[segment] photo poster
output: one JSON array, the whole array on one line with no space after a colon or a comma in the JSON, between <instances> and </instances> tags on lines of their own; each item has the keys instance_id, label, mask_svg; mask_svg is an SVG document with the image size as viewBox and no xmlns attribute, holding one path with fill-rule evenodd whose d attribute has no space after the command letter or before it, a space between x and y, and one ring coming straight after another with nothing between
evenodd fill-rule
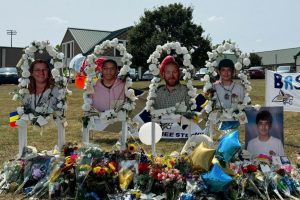
<instances>
[{"instance_id":1,"label":"photo poster","mask_svg":"<svg viewBox=\"0 0 300 200\"><path fill-rule=\"evenodd\" d=\"M256 122L256 116L260 111L265 110L269 111L272 117L272 126L269 132L271 137L272 136L281 140L283 145L284 145L284 136L283 111L283 107L281 106L277 106L279 107L261 107L258 111L254 108L249 108L245 109L245 112L248 119L248 122L245 126L245 149L247 149L248 142L252 139L258 136L258 134Z\"/></svg>"}]
</instances>

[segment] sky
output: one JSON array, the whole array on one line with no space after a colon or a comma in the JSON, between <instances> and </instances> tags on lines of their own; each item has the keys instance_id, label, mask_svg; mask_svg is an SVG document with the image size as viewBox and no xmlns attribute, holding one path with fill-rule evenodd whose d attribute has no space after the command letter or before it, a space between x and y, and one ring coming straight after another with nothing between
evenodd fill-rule
<instances>
[{"instance_id":1,"label":"sky","mask_svg":"<svg viewBox=\"0 0 300 200\"><path fill-rule=\"evenodd\" d=\"M202 26L205 31L204 36L210 35L213 44L217 44L229 39L233 40L245 52L255 52L289 48L300 47L300 1L298 0L191 0L181 0L179 1L167 0L86 0L82 1L76 0L1 0L0 25L0 46L10 46L10 36L5 33L9 30L17 30L17 35L13 36L13 47L23 47L28 45L34 40L49 40L52 45L60 44L68 27L112 31L137 24L141 16L143 16L145 10L152 10L162 5L167 5L171 3L180 2L185 6L192 6L194 10L193 15L193 22Z\"/></svg>"}]
</instances>

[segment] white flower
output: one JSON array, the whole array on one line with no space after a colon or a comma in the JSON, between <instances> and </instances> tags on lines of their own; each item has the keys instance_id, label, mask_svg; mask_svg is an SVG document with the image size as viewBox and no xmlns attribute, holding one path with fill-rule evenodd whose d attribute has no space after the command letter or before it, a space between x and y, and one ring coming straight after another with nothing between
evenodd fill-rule
<instances>
[{"instance_id":1,"label":"white flower","mask_svg":"<svg viewBox=\"0 0 300 200\"><path fill-rule=\"evenodd\" d=\"M189 60L184 60L183 63L184 66L188 66L191 65L191 61Z\"/></svg>"},{"instance_id":2,"label":"white flower","mask_svg":"<svg viewBox=\"0 0 300 200\"><path fill-rule=\"evenodd\" d=\"M27 54L23 54L22 57L22 59L26 60L27 58L28 60L28 55Z\"/></svg>"},{"instance_id":3,"label":"white flower","mask_svg":"<svg viewBox=\"0 0 300 200\"><path fill-rule=\"evenodd\" d=\"M246 89L248 93L249 92L253 90L252 89L251 85L246 85Z\"/></svg>"},{"instance_id":4,"label":"white flower","mask_svg":"<svg viewBox=\"0 0 300 200\"><path fill-rule=\"evenodd\" d=\"M127 97L131 99L131 98L135 97L135 93L133 89L130 89L126 91L125 92L126 97Z\"/></svg>"},{"instance_id":5,"label":"white flower","mask_svg":"<svg viewBox=\"0 0 300 200\"><path fill-rule=\"evenodd\" d=\"M21 86L24 87L25 87L29 84L30 80L28 79L22 79L20 83Z\"/></svg>"},{"instance_id":6,"label":"white flower","mask_svg":"<svg viewBox=\"0 0 300 200\"><path fill-rule=\"evenodd\" d=\"M150 64L149 66L149 70L152 71L156 68L158 67L154 64Z\"/></svg>"},{"instance_id":7,"label":"white flower","mask_svg":"<svg viewBox=\"0 0 300 200\"><path fill-rule=\"evenodd\" d=\"M34 46L30 46L28 49L29 52L32 53L36 52L37 50L38 49Z\"/></svg>"},{"instance_id":8,"label":"white flower","mask_svg":"<svg viewBox=\"0 0 300 200\"><path fill-rule=\"evenodd\" d=\"M207 73L203 78L203 80L207 82L210 81L210 77Z\"/></svg>"},{"instance_id":9,"label":"white flower","mask_svg":"<svg viewBox=\"0 0 300 200\"><path fill-rule=\"evenodd\" d=\"M21 116L24 112L24 108L22 107L17 107L17 111L18 115L20 115Z\"/></svg>"},{"instance_id":10,"label":"white flower","mask_svg":"<svg viewBox=\"0 0 300 200\"><path fill-rule=\"evenodd\" d=\"M26 78L30 77L30 73L27 69L27 71L23 71L22 73L22 77Z\"/></svg>"},{"instance_id":11,"label":"white flower","mask_svg":"<svg viewBox=\"0 0 300 200\"><path fill-rule=\"evenodd\" d=\"M54 65L55 68L62 68L63 67L63 63L61 62L55 62Z\"/></svg>"},{"instance_id":12,"label":"white flower","mask_svg":"<svg viewBox=\"0 0 300 200\"><path fill-rule=\"evenodd\" d=\"M217 65L217 61L213 61L211 64L211 66L212 66L216 67Z\"/></svg>"},{"instance_id":13,"label":"white flower","mask_svg":"<svg viewBox=\"0 0 300 200\"><path fill-rule=\"evenodd\" d=\"M181 47L182 53L183 54L188 54L188 51L186 47ZM193 53L193 49L192 50L191 48L190 53Z\"/></svg>"},{"instance_id":14,"label":"white flower","mask_svg":"<svg viewBox=\"0 0 300 200\"><path fill-rule=\"evenodd\" d=\"M190 60L191 59L191 55L190 54L186 54L183 56L184 60Z\"/></svg>"},{"instance_id":15,"label":"white flower","mask_svg":"<svg viewBox=\"0 0 300 200\"><path fill-rule=\"evenodd\" d=\"M246 104L250 103L251 99L249 96L245 96L243 101L244 102L242 103L248 105Z\"/></svg>"},{"instance_id":16,"label":"white flower","mask_svg":"<svg viewBox=\"0 0 300 200\"><path fill-rule=\"evenodd\" d=\"M219 53L223 53L224 49L222 45L219 45L217 48L217 52Z\"/></svg>"},{"instance_id":17,"label":"white flower","mask_svg":"<svg viewBox=\"0 0 300 200\"><path fill-rule=\"evenodd\" d=\"M235 69L239 71L242 69L242 64L240 62L236 62L238 63L235 63Z\"/></svg>"},{"instance_id":18,"label":"white flower","mask_svg":"<svg viewBox=\"0 0 300 200\"><path fill-rule=\"evenodd\" d=\"M161 71L157 68L154 68L153 72L152 70L152 74L155 76L158 76L160 72Z\"/></svg>"},{"instance_id":19,"label":"white flower","mask_svg":"<svg viewBox=\"0 0 300 200\"><path fill-rule=\"evenodd\" d=\"M215 55L211 52L207 52L209 59L212 59L214 56Z\"/></svg>"},{"instance_id":20,"label":"white flower","mask_svg":"<svg viewBox=\"0 0 300 200\"><path fill-rule=\"evenodd\" d=\"M51 73L53 77L56 77L60 75L60 73L58 69L55 68L51 70Z\"/></svg>"},{"instance_id":21,"label":"white flower","mask_svg":"<svg viewBox=\"0 0 300 200\"><path fill-rule=\"evenodd\" d=\"M60 52L60 53L57 54L57 58L61 60L64 59L64 54Z\"/></svg>"},{"instance_id":22,"label":"white flower","mask_svg":"<svg viewBox=\"0 0 300 200\"><path fill-rule=\"evenodd\" d=\"M246 58L243 59L243 63L245 66L249 66L250 64L250 59L246 57Z\"/></svg>"},{"instance_id":23,"label":"white flower","mask_svg":"<svg viewBox=\"0 0 300 200\"><path fill-rule=\"evenodd\" d=\"M205 65L205 67L209 68L209 67L213 66L211 64L211 62L207 62Z\"/></svg>"},{"instance_id":24,"label":"white flower","mask_svg":"<svg viewBox=\"0 0 300 200\"><path fill-rule=\"evenodd\" d=\"M229 50L230 48L231 50L231 45L227 42L225 42L224 47L225 51Z\"/></svg>"}]
</instances>

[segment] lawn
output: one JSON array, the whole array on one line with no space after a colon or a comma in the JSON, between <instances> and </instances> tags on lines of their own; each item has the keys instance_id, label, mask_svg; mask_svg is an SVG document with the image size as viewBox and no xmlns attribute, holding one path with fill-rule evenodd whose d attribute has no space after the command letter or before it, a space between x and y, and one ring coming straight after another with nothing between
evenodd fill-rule
<instances>
[{"instance_id":1,"label":"lawn","mask_svg":"<svg viewBox=\"0 0 300 200\"><path fill-rule=\"evenodd\" d=\"M14 85L0 85L0 139L0 165L2 165L4 161L14 158L18 151L18 144L17 129L8 127L8 116L10 111L15 111L18 103L11 100L12 96L8 94L17 87ZM74 93L68 99L68 105L67 116L68 126L66 129L66 141L74 142L75 141L80 142L82 133L81 126L81 117L83 113L81 109L82 101L82 91L74 87L74 83L67 87ZM296 158L299 147L300 136L298 127L299 113L285 112L284 117L285 152L292 161L296 163ZM35 127L29 127L28 132L28 145L34 146L39 150L51 150L57 142L56 130L53 122L48 125L42 129ZM105 132L92 132L90 139L90 142L100 144L103 149L110 150L112 146L118 140L120 128L120 124L109 126ZM162 154L169 153L173 151L180 151L186 140L162 140L157 145L157 152ZM259 104L263 105L264 99L264 80L252 80L252 84L253 90L250 95L252 99L252 104ZM146 99L146 95L139 99L136 109L131 115L132 117L144 107ZM133 83L134 87L146 90L150 82L143 81ZM244 140L244 128L241 126L241 131L240 138L243 143ZM201 90L201 84L199 81L195 81L195 85L199 88L199 93ZM142 146L148 151L150 150L150 147ZM216 134L215 140L219 137ZM133 138L129 140L133 143Z\"/></svg>"}]
</instances>

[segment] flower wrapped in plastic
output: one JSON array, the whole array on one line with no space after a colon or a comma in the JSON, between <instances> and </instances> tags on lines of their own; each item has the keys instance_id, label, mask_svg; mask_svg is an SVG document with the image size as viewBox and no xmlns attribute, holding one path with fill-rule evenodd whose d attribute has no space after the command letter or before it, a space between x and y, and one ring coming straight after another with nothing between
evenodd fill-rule
<instances>
[{"instance_id":1,"label":"flower wrapped in plastic","mask_svg":"<svg viewBox=\"0 0 300 200\"><path fill-rule=\"evenodd\" d=\"M0 175L0 194L4 192L5 191L9 191L14 192L17 188L17 186L23 182L23 173L25 165L25 161L21 160L12 160L14 161L9 161L5 162L3 166L3 170Z\"/></svg>"},{"instance_id":2,"label":"flower wrapped in plastic","mask_svg":"<svg viewBox=\"0 0 300 200\"><path fill-rule=\"evenodd\" d=\"M48 175L50 171L50 167L51 157L47 156L42 156L38 155L38 156L31 158L29 158L26 162L26 163L24 171L24 179L22 184L20 184L18 188L15 192L15 194L19 193L23 188L31 188L33 189L35 185L37 185L40 181L43 182L45 181L44 177L48 176ZM31 189L28 189L24 191L31 192Z\"/></svg>"},{"instance_id":3,"label":"flower wrapped in plastic","mask_svg":"<svg viewBox=\"0 0 300 200\"><path fill-rule=\"evenodd\" d=\"M129 187L133 182L133 180L138 171L138 162L135 160L124 160L120 162L120 168L118 176L119 178L119 186L122 191L124 191L128 189Z\"/></svg>"}]
</instances>

